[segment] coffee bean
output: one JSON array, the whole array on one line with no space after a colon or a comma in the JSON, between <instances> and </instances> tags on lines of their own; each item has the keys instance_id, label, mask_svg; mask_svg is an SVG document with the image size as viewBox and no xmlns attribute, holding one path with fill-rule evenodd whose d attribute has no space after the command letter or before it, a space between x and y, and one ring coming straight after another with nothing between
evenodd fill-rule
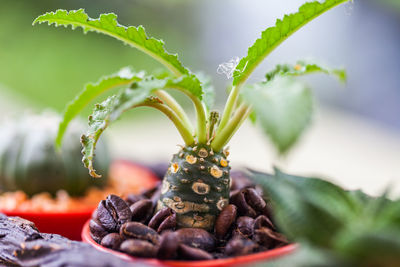
<instances>
[{"instance_id":1,"label":"coffee bean","mask_svg":"<svg viewBox=\"0 0 400 267\"><path fill-rule=\"evenodd\" d=\"M218 239L222 239L226 235L234 221L235 221L237 214L237 209L235 205L230 204L225 207L221 212L217 218L215 224L215 234Z\"/></svg>"},{"instance_id":2,"label":"coffee bean","mask_svg":"<svg viewBox=\"0 0 400 267\"><path fill-rule=\"evenodd\" d=\"M160 233L165 230L170 229L174 229L176 226L176 213L171 209L167 207L164 207L155 214L150 221L148 225L150 227L154 229L159 233Z\"/></svg>"},{"instance_id":3,"label":"coffee bean","mask_svg":"<svg viewBox=\"0 0 400 267\"><path fill-rule=\"evenodd\" d=\"M132 213L132 218L131 216L132 221L137 221L143 223L147 222L153 214L153 204L151 200L147 199L143 199L136 202L130 206L130 209Z\"/></svg>"},{"instance_id":4,"label":"coffee bean","mask_svg":"<svg viewBox=\"0 0 400 267\"><path fill-rule=\"evenodd\" d=\"M254 184L245 174L244 172L240 171L231 171L230 175L231 177L232 182L231 187L231 191L244 189L244 188L253 186Z\"/></svg>"},{"instance_id":5,"label":"coffee bean","mask_svg":"<svg viewBox=\"0 0 400 267\"><path fill-rule=\"evenodd\" d=\"M283 244L287 244L288 242L286 238L282 235L272 230L265 227L255 230L253 240L259 244L267 248L272 248L276 246L276 244L283 243Z\"/></svg>"},{"instance_id":6,"label":"coffee bean","mask_svg":"<svg viewBox=\"0 0 400 267\"><path fill-rule=\"evenodd\" d=\"M179 244L179 241L177 236L175 232L170 231L166 231L161 235L160 239L160 243L158 252L157 257L161 259L172 259L176 258Z\"/></svg>"},{"instance_id":7,"label":"coffee bean","mask_svg":"<svg viewBox=\"0 0 400 267\"><path fill-rule=\"evenodd\" d=\"M161 186L157 187L157 189L154 193L154 194L151 195L150 199L153 203L153 206L156 206L159 199L160 199L161 193Z\"/></svg>"},{"instance_id":8,"label":"coffee bean","mask_svg":"<svg viewBox=\"0 0 400 267\"><path fill-rule=\"evenodd\" d=\"M144 257L148 258L157 256L157 247L151 243L143 240L133 239L128 239L130 240L125 240L120 246L120 250L124 252L133 256Z\"/></svg>"},{"instance_id":9,"label":"coffee bean","mask_svg":"<svg viewBox=\"0 0 400 267\"><path fill-rule=\"evenodd\" d=\"M203 250L198 248L194 248L180 243L178 251L179 257L180 258L188 260L209 260L213 259L213 256L209 253Z\"/></svg>"},{"instance_id":10,"label":"coffee bean","mask_svg":"<svg viewBox=\"0 0 400 267\"><path fill-rule=\"evenodd\" d=\"M123 224L120 229L120 235L126 239L138 239L145 240L152 243L152 244L157 245L159 244L159 236L156 231L155 231L149 227L141 223L137 222L128 222L124 224Z\"/></svg>"},{"instance_id":11,"label":"coffee bean","mask_svg":"<svg viewBox=\"0 0 400 267\"><path fill-rule=\"evenodd\" d=\"M123 240L119 234L117 233L111 233L103 237L102 241L101 239L101 244L102 246L116 250L119 248Z\"/></svg>"},{"instance_id":12,"label":"coffee bean","mask_svg":"<svg viewBox=\"0 0 400 267\"><path fill-rule=\"evenodd\" d=\"M132 194L128 194L125 199L126 203L130 206L140 200L144 199L146 198L142 195Z\"/></svg>"},{"instance_id":13,"label":"coffee bean","mask_svg":"<svg viewBox=\"0 0 400 267\"><path fill-rule=\"evenodd\" d=\"M266 202L256 190L257 189L251 188L247 188L243 190L243 192L246 202L255 210L261 212L266 208Z\"/></svg>"},{"instance_id":14,"label":"coffee bean","mask_svg":"<svg viewBox=\"0 0 400 267\"><path fill-rule=\"evenodd\" d=\"M248 216L253 218L257 216L257 213L247 202L244 195L244 190L246 189L243 189L231 195L230 199L230 203L235 205L236 206L238 210L238 214L242 216Z\"/></svg>"},{"instance_id":15,"label":"coffee bean","mask_svg":"<svg viewBox=\"0 0 400 267\"><path fill-rule=\"evenodd\" d=\"M100 243L103 237L107 235L109 233L101 224L97 219L91 219L89 223L90 235L97 243Z\"/></svg>"},{"instance_id":16,"label":"coffee bean","mask_svg":"<svg viewBox=\"0 0 400 267\"><path fill-rule=\"evenodd\" d=\"M165 230L174 230L176 228L177 222L177 217L176 213L173 213L164 220L160 225L157 230L158 233L160 233L164 231Z\"/></svg>"},{"instance_id":17,"label":"coffee bean","mask_svg":"<svg viewBox=\"0 0 400 267\"><path fill-rule=\"evenodd\" d=\"M102 200L99 204L97 211L97 218L98 220L104 228L111 232L116 232L122 224L130 220L132 216L132 214L127 204L124 200L119 197L115 195L109 195L106 200Z\"/></svg>"},{"instance_id":18,"label":"coffee bean","mask_svg":"<svg viewBox=\"0 0 400 267\"><path fill-rule=\"evenodd\" d=\"M228 242L225 248L225 255L231 256L235 256L246 255L251 253L257 249L257 244L251 240L247 238L239 236L235 236Z\"/></svg>"},{"instance_id":19,"label":"coffee bean","mask_svg":"<svg viewBox=\"0 0 400 267\"><path fill-rule=\"evenodd\" d=\"M253 234L254 224L255 222L253 218L245 216L241 216L243 217L239 217L236 222L237 226L236 231L241 235L247 237L251 237Z\"/></svg>"},{"instance_id":20,"label":"coffee bean","mask_svg":"<svg viewBox=\"0 0 400 267\"><path fill-rule=\"evenodd\" d=\"M198 228L184 228L177 230L176 233L180 242L187 245L192 247L197 248L203 249L207 251L212 251L215 247L215 240L213 236L208 232L205 230Z\"/></svg>"},{"instance_id":21,"label":"coffee bean","mask_svg":"<svg viewBox=\"0 0 400 267\"><path fill-rule=\"evenodd\" d=\"M268 217L264 215L261 215L257 217L254 222L254 229L259 229L264 227L275 230L275 228L273 224L269 219Z\"/></svg>"},{"instance_id":22,"label":"coffee bean","mask_svg":"<svg viewBox=\"0 0 400 267\"><path fill-rule=\"evenodd\" d=\"M148 198L149 199L153 196L161 189L160 184L161 186L161 182L159 182L156 186L150 189L148 189L141 194L144 198Z\"/></svg>"}]
</instances>

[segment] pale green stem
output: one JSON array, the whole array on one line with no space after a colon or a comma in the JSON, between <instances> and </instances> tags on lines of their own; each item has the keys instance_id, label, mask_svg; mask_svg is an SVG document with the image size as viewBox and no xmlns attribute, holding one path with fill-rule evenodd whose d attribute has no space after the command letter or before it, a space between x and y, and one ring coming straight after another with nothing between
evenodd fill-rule
<instances>
[{"instance_id":1,"label":"pale green stem","mask_svg":"<svg viewBox=\"0 0 400 267\"><path fill-rule=\"evenodd\" d=\"M211 146L213 150L218 152L218 151L222 150L225 145L229 142L231 138L250 114L251 112L251 107L249 107L243 104L237 110L230 121L226 125L215 137L215 139L211 142Z\"/></svg>"},{"instance_id":2,"label":"pale green stem","mask_svg":"<svg viewBox=\"0 0 400 267\"><path fill-rule=\"evenodd\" d=\"M236 103L239 93L240 89L240 85L238 85L233 87L230 93L223 112L219 126L217 130L217 134L221 132L224 127L226 126L230 119L233 111L235 107Z\"/></svg>"},{"instance_id":3,"label":"pale green stem","mask_svg":"<svg viewBox=\"0 0 400 267\"><path fill-rule=\"evenodd\" d=\"M191 94L191 98L194 103L197 115L197 134L198 142L201 144L205 144L207 141L207 122L206 113L202 102L195 96Z\"/></svg>"},{"instance_id":4,"label":"pale green stem","mask_svg":"<svg viewBox=\"0 0 400 267\"><path fill-rule=\"evenodd\" d=\"M193 127L186 113L178 102L169 94L166 91L162 90L157 90L155 93L158 97L170 107L182 121L189 130L193 133L194 133Z\"/></svg>"},{"instance_id":5,"label":"pale green stem","mask_svg":"<svg viewBox=\"0 0 400 267\"><path fill-rule=\"evenodd\" d=\"M193 145L194 141L193 135L192 134L190 130L186 127L182 121L175 113L171 108L163 104L159 103L144 103L137 106L143 106L152 107L157 109L163 113L173 122L175 126L178 130L182 137L186 145L189 146Z\"/></svg>"},{"instance_id":6,"label":"pale green stem","mask_svg":"<svg viewBox=\"0 0 400 267\"><path fill-rule=\"evenodd\" d=\"M206 144L207 140L207 124L206 111L204 106L202 102L194 95L185 89L183 89L179 87L172 87L172 88L180 91L189 97L192 101L195 107L197 118L197 136L198 140L197 141L201 144Z\"/></svg>"}]
</instances>

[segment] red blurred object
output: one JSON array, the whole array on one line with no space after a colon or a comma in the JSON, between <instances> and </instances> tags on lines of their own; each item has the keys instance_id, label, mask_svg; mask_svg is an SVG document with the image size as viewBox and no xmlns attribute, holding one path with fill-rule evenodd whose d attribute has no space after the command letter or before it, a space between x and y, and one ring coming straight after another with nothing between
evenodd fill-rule
<instances>
[{"instance_id":1,"label":"red blurred object","mask_svg":"<svg viewBox=\"0 0 400 267\"><path fill-rule=\"evenodd\" d=\"M9 216L16 216L21 217L27 220L34 222L36 226L41 232L46 233L53 233L58 234L73 240L81 240L80 232L82 231L82 227L88 219L90 219L92 213L95 207L89 209L75 212L38 212L16 211L10 211L2 212Z\"/></svg>"},{"instance_id":2,"label":"red blurred object","mask_svg":"<svg viewBox=\"0 0 400 267\"><path fill-rule=\"evenodd\" d=\"M208 260L204 261L161 261L157 259L146 259L134 257L128 255L123 253L106 248L100 245L93 240L90 235L89 225L89 221L87 221L84 226L82 232L82 241L90 244L96 248L104 252L108 252L128 261L134 262L139 260L143 262L160 266L183 267L228 267L233 266L246 265L250 266L257 263L266 262L291 253L295 251L298 245L293 244L263 252L256 253L248 255L242 256L233 257L224 259Z\"/></svg>"},{"instance_id":3,"label":"red blurred object","mask_svg":"<svg viewBox=\"0 0 400 267\"><path fill-rule=\"evenodd\" d=\"M34 222L39 231L46 233L52 233L59 234L73 240L81 240L81 234L83 225L89 220L93 211L98 205L89 208L85 207L76 211L54 212L15 210L2 210L0 207L0 212L5 214L8 216L17 216L28 220ZM144 166L124 160L113 161L110 171L110 175L112 175L114 180L126 181L124 183L126 187L125 190L130 189L130 192L135 193L139 193L147 189L151 189L159 183L159 178L149 169ZM125 180L130 180L129 182Z\"/></svg>"}]
</instances>

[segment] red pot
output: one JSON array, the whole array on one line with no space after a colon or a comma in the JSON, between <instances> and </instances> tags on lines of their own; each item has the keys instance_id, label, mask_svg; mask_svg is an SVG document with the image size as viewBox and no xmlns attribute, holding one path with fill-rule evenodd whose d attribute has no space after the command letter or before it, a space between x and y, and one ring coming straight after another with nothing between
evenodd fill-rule
<instances>
[{"instance_id":1,"label":"red pot","mask_svg":"<svg viewBox=\"0 0 400 267\"><path fill-rule=\"evenodd\" d=\"M132 262L141 260L140 261L156 265L178 267L225 267L254 264L278 258L287 254L292 253L296 249L297 245L293 244L289 245L279 248L263 252L248 255L229 258L225 259L221 259L201 261L161 261L157 259L146 259L133 257L126 254L109 249L102 246L95 242L90 236L89 221L87 221L84 226L82 232L82 241L90 244L96 248L102 251L110 253L128 261Z\"/></svg>"},{"instance_id":2,"label":"red pot","mask_svg":"<svg viewBox=\"0 0 400 267\"><path fill-rule=\"evenodd\" d=\"M44 233L52 233L59 234L73 240L81 240L81 234L83 225L90 219L92 213L97 206L97 205L90 207L86 207L75 211L55 212L8 210L2 210L0 207L0 212L5 214L8 216L18 216L33 222L40 231ZM120 160L113 163L111 167L110 174L116 177L121 177L120 180L126 179L133 180L130 184L131 187L137 188L137 193L144 190L152 188L159 182L159 180L152 171L145 167L128 161Z\"/></svg>"}]
</instances>

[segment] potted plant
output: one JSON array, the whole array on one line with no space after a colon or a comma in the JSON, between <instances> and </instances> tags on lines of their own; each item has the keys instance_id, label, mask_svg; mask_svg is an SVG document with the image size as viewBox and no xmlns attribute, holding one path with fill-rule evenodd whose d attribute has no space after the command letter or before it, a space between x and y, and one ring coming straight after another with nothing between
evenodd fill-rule
<instances>
[{"instance_id":1,"label":"potted plant","mask_svg":"<svg viewBox=\"0 0 400 267\"><path fill-rule=\"evenodd\" d=\"M59 115L49 112L45 112L41 114L27 114L17 119L7 121L0 125L0 211L10 216L19 216L34 222L41 231L61 234L73 239L80 239L81 228L90 217L98 202L108 194L118 192L117 187L112 185L118 177L129 175L138 177L149 176L147 188L154 186L158 180L148 169L128 163L117 161L110 167L110 159L105 141L99 144L99 168L108 175L102 180L92 180L81 163L80 156L80 145L75 141L84 127L81 123L76 122L69 128L60 154L55 149L54 142L57 131L57 125L61 119ZM139 187L147 186L143 182ZM136 189L131 186L129 190Z\"/></svg>"},{"instance_id":2,"label":"potted plant","mask_svg":"<svg viewBox=\"0 0 400 267\"><path fill-rule=\"evenodd\" d=\"M269 206L258 187L244 178L231 179L227 145L233 135L247 118L256 119L281 153L286 153L298 138L310 120L312 111L312 94L308 87L294 77L317 72L336 75L343 81L346 75L343 70L329 69L313 63L300 61L293 65L280 65L266 74L264 81L248 85L246 81L256 67L280 44L303 26L326 11L347 0L328 0L323 2L315 1L302 5L297 13L287 15L274 26L266 29L249 49L247 56L240 60L233 60L220 66L219 70L234 80L223 112L211 111L213 90L209 80L203 75L193 73L179 62L177 55L170 54L165 50L163 41L148 37L143 27L126 27L119 24L115 14L103 14L97 19L90 19L83 9L70 11L60 10L39 16L33 24L46 22L58 26L80 27L85 32L98 32L108 35L142 51L164 65L170 71L151 75L144 72L134 72L127 67L117 73L103 78L93 86L85 88L67 108L58 132L57 145L61 145L62 137L69 122L93 99L109 89L122 86L122 90L96 106L89 120L89 131L81 137L83 162L92 177L100 177L93 165L95 147L103 131L126 111L138 107L149 107L159 110L171 120L182 137L185 145L173 156L161 186L150 192L124 200L112 194L100 203L86 231L87 239L113 249L135 256L174 259L205 260L200 264L217 265L233 264L227 256L234 257L235 262L240 262L238 256L245 257L247 263L259 259L257 255L268 253L288 243L275 227ZM169 89L179 90L193 102L197 116L196 127L193 126L182 106L168 93ZM180 265L169 260L168 264ZM294 247L286 247L285 253ZM220 257L229 259L211 260Z\"/></svg>"}]
</instances>

